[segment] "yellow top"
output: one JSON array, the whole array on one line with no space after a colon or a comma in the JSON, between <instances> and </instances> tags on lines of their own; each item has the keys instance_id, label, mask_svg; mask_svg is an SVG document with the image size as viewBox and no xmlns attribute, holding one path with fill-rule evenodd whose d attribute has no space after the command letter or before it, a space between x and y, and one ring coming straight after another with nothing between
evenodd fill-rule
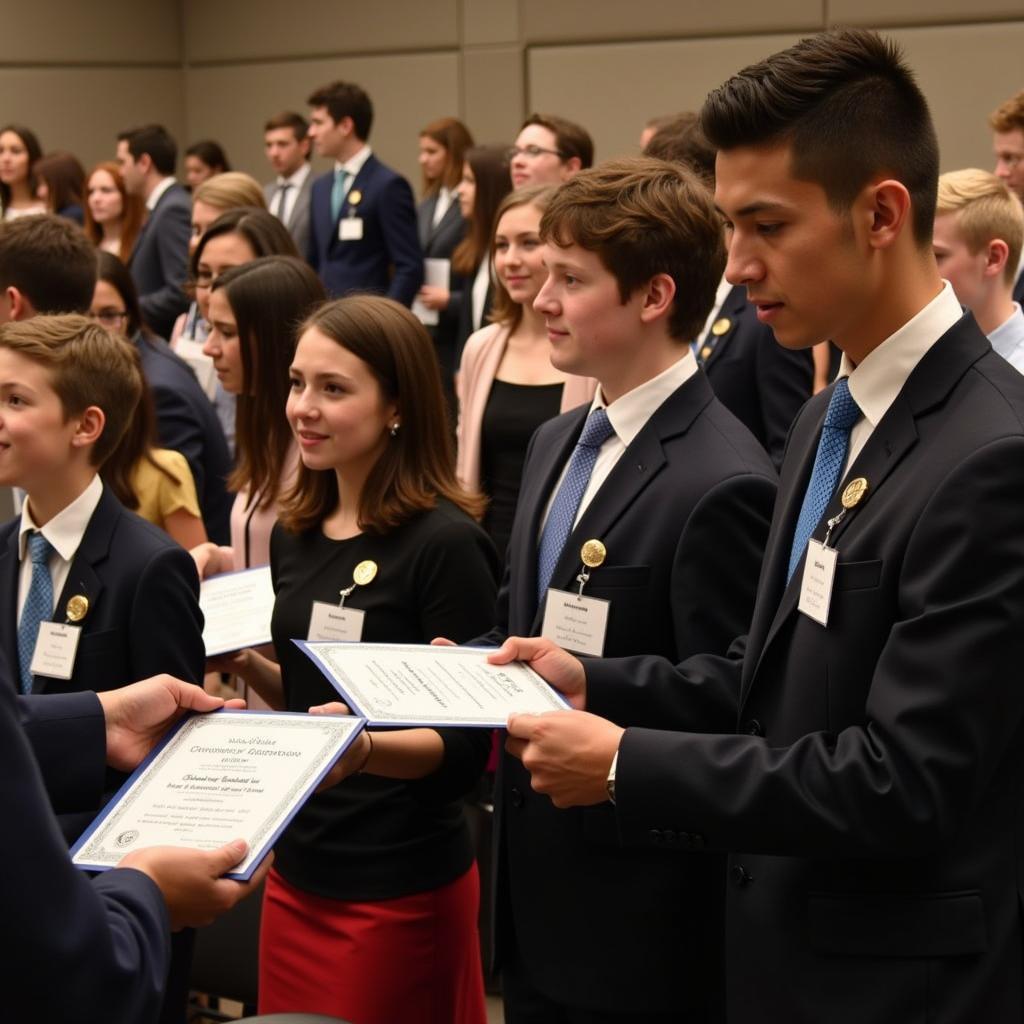
<instances>
[{"instance_id":1,"label":"yellow top","mask_svg":"<svg viewBox=\"0 0 1024 1024\"><path fill-rule=\"evenodd\" d=\"M199 519L200 514L194 481L186 459L179 452L163 449L154 449L150 452L154 460L173 474L179 482L175 483L143 457L136 463L132 476L131 486L139 501L138 515L163 529L166 517L179 509L184 509Z\"/></svg>"}]
</instances>

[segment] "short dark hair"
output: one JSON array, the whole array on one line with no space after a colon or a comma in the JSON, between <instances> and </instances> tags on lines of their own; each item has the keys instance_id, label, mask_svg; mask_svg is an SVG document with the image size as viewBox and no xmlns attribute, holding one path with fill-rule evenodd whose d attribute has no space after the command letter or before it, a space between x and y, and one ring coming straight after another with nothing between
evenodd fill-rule
<instances>
[{"instance_id":1,"label":"short dark hair","mask_svg":"<svg viewBox=\"0 0 1024 1024\"><path fill-rule=\"evenodd\" d=\"M231 167L223 147L217 142L213 140L201 140L187 147L185 156L195 156L212 169L220 173L231 171Z\"/></svg>"},{"instance_id":2,"label":"short dark hair","mask_svg":"<svg viewBox=\"0 0 1024 1024\"><path fill-rule=\"evenodd\" d=\"M369 137L373 119L373 110L371 100L365 91L358 85L339 80L321 87L312 93L307 102L312 108L324 107L336 123L347 117L352 119L355 135L361 140L366 141Z\"/></svg>"},{"instance_id":3,"label":"short dark hair","mask_svg":"<svg viewBox=\"0 0 1024 1024\"><path fill-rule=\"evenodd\" d=\"M557 149L563 161L575 157L579 158L582 170L593 166L594 145L590 135L583 127L557 115L533 113L521 124L520 131L531 125L538 125L547 129L555 135Z\"/></svg>"},{"instance_id":4,"label":"short dark hair","mask_svg":"<svg viewBox=\"0 0 1024 1024\"><path fill-rule=\"evenodd\" d=\"M694 112L683 112L668 118L660 118L660 125L645 147L643 155L683 164L691 169L710 186L714 185L716 149L708 140L701 129L699 115Z\"/></svg>"},{"instance_id":5,"label":"short dark hair","mask_svg":"<svg viewBox=\"0 0 1024 1024\"><path fill-rule=\"evenodd\" d=\"M162 124L150 124L123 132L118 134L118 141L127 141L128 151L136 162L144 154L149 156L156 170L164 176L174 174L177 160L177 143Z\"/></svg>"},{"instance_id":6,"label":"short dark hair","mask_svg":"<svg viewBox=\"0 0 1024 1024\"><path fill-rule=\"evenodd\" d=\"M51 214L43 214L17 218L0 225L0 289L14 286L24 295L38 314L85 313L90 309L96 282L96 264L95 249L80 228L68 219Z\"/></svg>"},{"instance_id":7,"label":"short dark hair","mask_svg":"<svg viewBox=\"0 0 1024 1024\"><path fill-rule=\"evenodd\" d=\"M264 125L264 132L272 130L288 128L293 131L295 139L300 142L306 138L308 131L308 121L301 115L295 112L285 111L268 118Z\"/></svg>"},{"instance_id":8,"label":"short dark hair","mask_svg":"<svg viewBox=\"0 0 1024 1024\"><path fill-rule=\"evenodd\" d=\"M595 254L616 280L623 303L657 274L668 274L674 281L676 292L668 322L669 334L678 340L690 341L698 335L713 305L726 260L721 222L707 187L686 166L643 157L606 162L572 177L555 190L540 221L540 238L562 248L575 244Z\"/></svg>"},{"instance_id":9,"label":"short dark hair","mask_svg":"<svg viewBox=\"0 0 1024 1024\"><path fill-rule=\"evenodd\" d=\"M701 113L701 125L710 142L722 151L745 146L790 145L793 174L796 178L820 184L834 209L847 212L858 194L875 175L886 174L904 183L913 203L913 236L920 247L931 247L939 165L938 144L928 105L898 45L869 30L843 29L812 36L741 71L708 95Z\"/></svg>"}]
</instances>

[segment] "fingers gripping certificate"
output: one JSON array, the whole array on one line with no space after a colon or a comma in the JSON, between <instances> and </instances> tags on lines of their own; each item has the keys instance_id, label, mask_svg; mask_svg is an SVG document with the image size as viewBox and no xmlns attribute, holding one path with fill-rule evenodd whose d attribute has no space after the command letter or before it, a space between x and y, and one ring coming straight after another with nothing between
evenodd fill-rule
<instances>
[{"instance_id":1,"label":"fingers gripping certificate","mask_svg":"<svg viewBox=\"0 0 1024 1024\"><path fill-rule=\"evenodd\" d=\"M211 850L241 836L249 845L248 857L226 877L247 880L309 795L366 723L361 718L268 712L221 711L187 717L139 767L71 850L73 863L86 870L104 870L114 867L130 850L153 846L173 846Z\"/></svg>"},{"instance_id":2,"label":"fingers gripping certificate","mask_svg":"<svg viewBox=\"0 0 1024 1024\"><path fill-rule=\"evenodd\" d=\"M204 616L203 640L208 657L271 643L271 620L275 598L269 565L258 568L216 575L204 580L201 585L199 602Z\"/></svg>"},{"instance_id":3,"label":"fingers gripping certificate","mask_svg":"<svg viewBox=\"0 0 1024 1024\"><path fill-rule=\"evenodd\" d=\"M495 648L454 647L421 645L294 641L311 657L354 712L366 718L369 725L504 727L511 712L540 713L568 708L566 701L526 664L491 665L486 660Z\"/></svg>"}]
</instances>

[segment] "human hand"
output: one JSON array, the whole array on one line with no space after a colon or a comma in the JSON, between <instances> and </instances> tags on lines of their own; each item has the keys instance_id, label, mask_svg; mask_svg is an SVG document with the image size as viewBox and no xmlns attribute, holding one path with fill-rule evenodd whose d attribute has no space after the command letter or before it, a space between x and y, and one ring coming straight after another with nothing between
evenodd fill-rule
<instances>
[{"instance_id":1,"label":"human hand","mask_svg":"<svg viewBox=\"0 0 1024 1024\"><path fill-rule=\"evenodd\" d=\"M172 930L207 925L251 893L262 883L273 861L273 853L267 856L249 881L241 882L221 877L243 860L247 852L247 843L239 838L211 852L173 847L149 847L130 853L118 863L117 868L132 868L147 874L161 890L169 911Z\"/></svg>"},{"instance_id":2,"label":"human hand","mask_svg":"<svg viewBox=\"0 0 1024 1024\"><path fill-rule=\"evenodd\" d=\"M556 711L540 715L516 714L509 717L506 750L520 759L530 773L532 789L549 796L556 807L563 808L598 804L608 800L607 777L625 729L589 713L577 711Z\"/></svg>"},{"instance_id":3,"label":"human hand","mask_svg":"<svg viewBox=\"0 0 1024 1024\"><path fill-rule=\"evenodd\" d=\"M443 637L435 637L431 642L431 646L458 646L455 642Z\"/></svg>"},{"instance_id":4,"label":"human hand","mask_svg":"<svg viewBox=\"0 0 1024 1024\"><path fill-rule=\"evenodd\" d=\"M586 676L581 662L546 638L542 637L531 638L509 637L496 652L487 657L490 664L505 664L515 660L524 662L566 697L571 707L578 710L585 709L586 691Z\"/></svg>"},{"instance_id":5,"label":"human hand","mask_svg":"<svg viewBox=\"0 0 1024 1024\"><path fill-rule=\"evenodd\" d=\"M439 286L423 285L417 294L417 298L429 309L439 311L444 310L447 306L450 300L450 294L448 290Z\"/></svg>"},{"instance_id":6,"label":"human hand","mask_svg":"<svg viewBox=\"0 0 1024 1024\"><path fill-rule=\"evenodd\" d=\"M321 792L336 785L352 774L365 770L373 750L372 736L364 729L332 767L318 786L316 792ZM307 709L311 715L351 715L350 709L343 702L332 702Z\"/></svg>"},{"instance_id":7,"label":"human hand","mask_svg":"<svg viewBox=\"0 0 1024 1024\"><path fill-rule=\"evenodd\" d=\"M200 580L204 580L210 577L233 568L233 554L231 548L223 548L213 542L205 542L193 548L188 551L195 563Z\"/></svg>"},{"instance_id":8,"label":"human hand","mask_svg":"<svg viewBox=\"0 0 1024 1024\"><path fill-rule=\"evenodd\" d=\"M226 700L208 694L200 687L163 674L114 690L106 691L96 694L104 710L107 747L107 764L123 772L133 770L164 735L169 727L187 711L209 712L223 707L245 708L243 700Z\"/></svg>"}]
</instances>

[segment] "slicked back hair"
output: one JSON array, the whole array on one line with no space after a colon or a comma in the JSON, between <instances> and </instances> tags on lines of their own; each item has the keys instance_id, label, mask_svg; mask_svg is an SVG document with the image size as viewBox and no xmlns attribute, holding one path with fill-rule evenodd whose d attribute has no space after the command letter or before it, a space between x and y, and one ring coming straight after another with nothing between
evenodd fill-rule
<instances>
[{"instance_id":1,"label":"slicked back hair","mask_svg":"<svg viewBox=\"0 0 1024 1024\"><path fill-rule=\"evenodd\" d=\"M741 71L707 96L700 119L706 136L719 151L750 146L790 145L793 177L821 185L833 210L848 212L859 192L874 179L893 178L905 185L912 199L913 235L920 248L931 246L939 163L938 144L928 105L898 45L869 30L845 29L814 35Z\"/></svg>"}]
</instances>

